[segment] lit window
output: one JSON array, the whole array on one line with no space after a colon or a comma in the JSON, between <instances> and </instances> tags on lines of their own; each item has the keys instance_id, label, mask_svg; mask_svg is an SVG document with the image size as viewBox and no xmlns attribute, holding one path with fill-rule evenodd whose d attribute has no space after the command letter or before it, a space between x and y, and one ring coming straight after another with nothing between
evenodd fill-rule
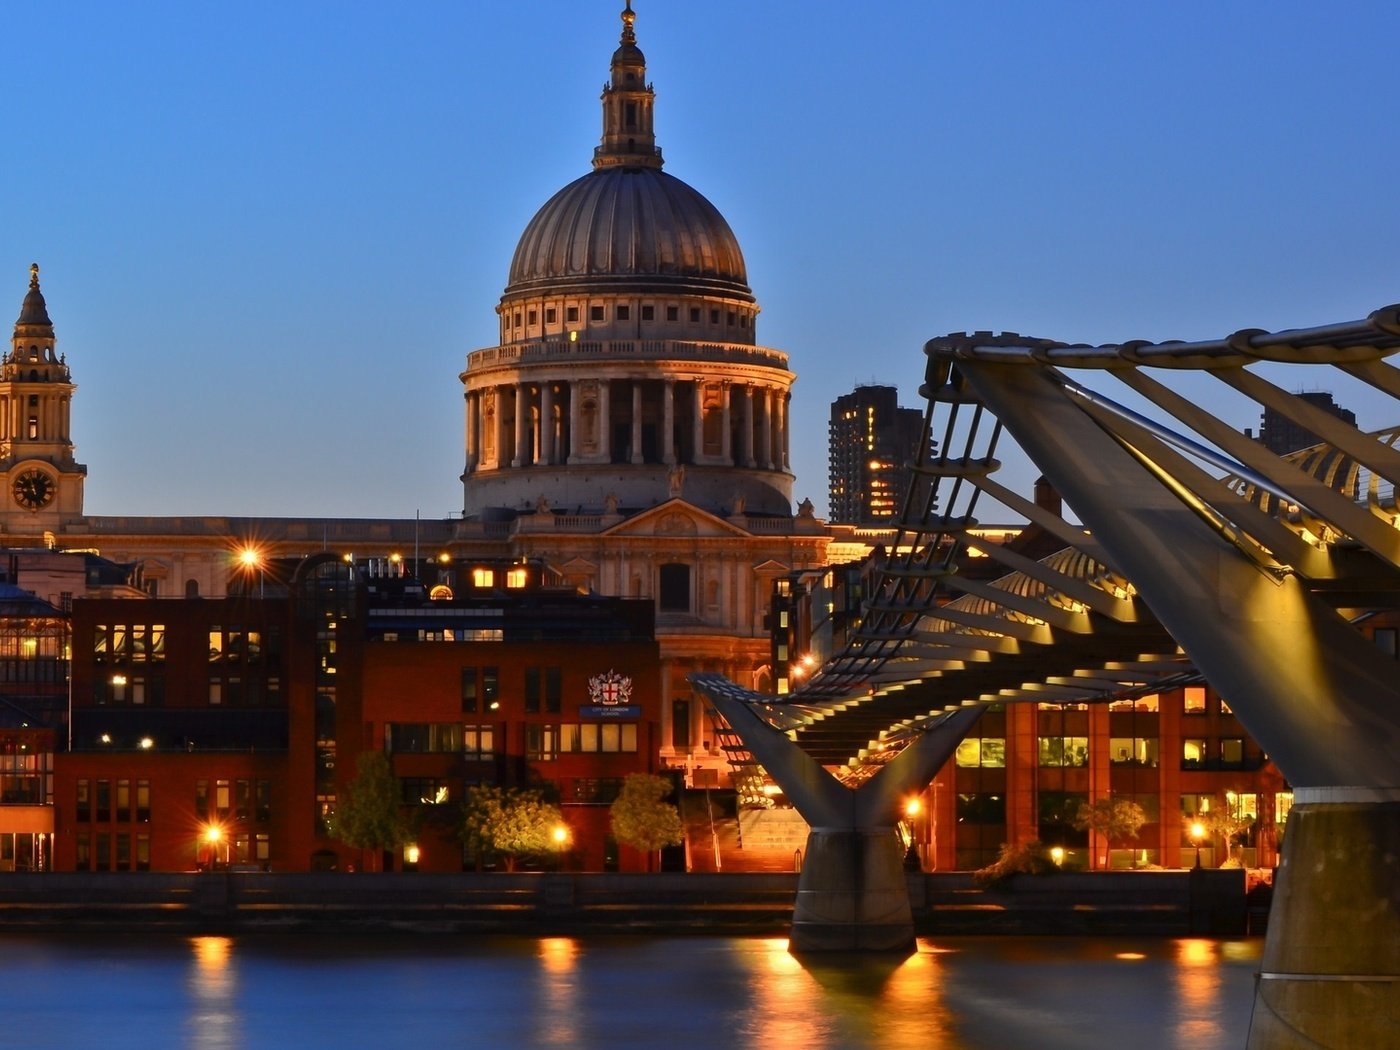
<instances>
[{"instance_id":1,"label":"lit window","mask_svg":"<svg viewBox=\"0 0 1400 1050\"><path fill-rule=\"evenodd\" d=\"M521 589L525 588L527 584L528 574L526 568L513 568L507 571L506 582L507 589Z\"/></svg>"},{"instance_id":2,"label":"lit window","mask_svg":"<svg viewBox=\"0 0 1400 1050\"><path fill-rule=\"evenodd\" d=\"M478 588L490 588L494 586L495 580L495 574L493 569L477 568L472 570L473 585Z\"/></svg>"},{"instance_id":3,"label":"lit window","mask_svg":"<svg viewBox=\"0 0 1400 1050\"><path fill-rule=\"evenodd\" d=\"M1184 691L1184 712L1188 714L1204 714L1206 710L1206 691L1204 687L1187 687Z\"/></svg>"}]
</instances>

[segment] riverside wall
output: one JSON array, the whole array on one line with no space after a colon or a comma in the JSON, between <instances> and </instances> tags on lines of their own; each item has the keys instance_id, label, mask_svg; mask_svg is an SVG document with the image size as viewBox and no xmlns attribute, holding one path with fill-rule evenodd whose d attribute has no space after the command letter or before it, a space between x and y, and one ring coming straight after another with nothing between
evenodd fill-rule
<instances>
[{"instance_id":1,"label":"riverside wall","mask_svg":"<svg viewBox=\"0 0 1400 1050\"><path fill-rule=\"evenodd\" d=\"M132 929L195 932L420 930L426 932L486 931L568 935L589 932L680 932L785 934L791 921L798 875L785 873L651 874L551 873L425 874L203 872L199 873L0 873L0 932L30 930ZM1244 872L1200 869L1193 871L1059 873L1044 877L1018 876L996 889L980 889L966 873L910 873L907 877L916 930L922 934L1110 934L1231 936L1248 932Z\"/></svg>"}]
</instances>

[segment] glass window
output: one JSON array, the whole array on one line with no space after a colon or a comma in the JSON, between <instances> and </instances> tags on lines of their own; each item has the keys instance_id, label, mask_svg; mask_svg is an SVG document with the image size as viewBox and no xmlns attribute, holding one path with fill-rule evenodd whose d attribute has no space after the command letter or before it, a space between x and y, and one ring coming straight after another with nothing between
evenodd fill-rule
<instances>
[{"instance_id":1,"label":"glass window","mask_svg":"<svg viewBox=\"0 0 1400 1050\"><path fill-rule=\"evenodd\" d=\"M1188 738L1183 740L1182 764L1184 768L1200 768L1206 763L1208 756L1208 741L1200 738Z\"/></svg>"},{"instance_id":2,"label":"glass window","mask_svg":"<svg viewBox=\"0 0 1400 1050\"><path fill-rule=\"evenodd\" d=\"M525 728L526 746L526 759L533 761L548 761L556 759L558 755L558 728L552 725L536 724L527 724Z\"/></svg>"},{"instance_id":3,"label":"glass window","mask_svg":"<svg viewBox=\"0 0 1400 1050\"><path fill-rule=\"evenodd\" d=\"M1006 825L1005 799L1003 795L988 793L958 793L956 803L956 819L958 823L1000 825Z\"/></svg>"},{"instance_id":4,"label":"glass window","mask_svg":"<svg viewBox=\"0 0 1400 1050\"><path fill-rule=\"evenodd\" d=\"M630 306L626 305L618 305L615 309L615 315L617 320L630 320Z\"/></svg>"},{"instance_id":5,"label":"glass window","mask_svg":"<svg viewBox=\"0 0 1400 1050\"><path fill-rule=\"evenodd\" d=\"M492 758L494 754L494 730L492 726L486 725L468 725L463 727L463 750L468 760L486 760Z\"/></svg>"},{"instance_id":6,"label":"glass window","mask_svg":"<svg viewBox=\"0 0 1400 1050\"><path fill-rule=\"evenodd\" d=\"M1222 765L1238 766L1243 764L1244 758L1244 743L1242 738L1225 738L1220 741L1221 759Z\"/></svg>"},{"instance_id":7,"label":"glass window","mask_svg":"<svg viewBox=\"0 0 1400 1050\"><path fill-rule=\"evenodd\" d=\"M955 754L955 761L958 766L966 768L983 767L994 767L999 768L1005 766L1005 738L971 737L963 740L959 745Z\"/></svg>"},{"instance_id":8,"label":"glass window","mask_svg":"<svg viewBox=\"0 0 1400 1050\"><path fill-rule=\"evenodd\" d=\"M86 778L76 780L76 821L87 822L91 820L91 806L90 781Z\"/></svg>"},{"instance_id":9,"label":"glass window","mask_svg":"<svg viewBox=\"0 0 1400 1050\"><path fill-rule=\"evenodd\" d=\"M1123 738L1115 737L1110 739L1110 764L1147 766L1154 767L1158 766L1158 738Z\"/></svg>"},{"instance_id":10,"label":"glass window","mask_svg":"<svg viewBox=\"0 0 1400 1050\"><path fill-rule=\"evenodd\" d=\"M473 713L477 711L478 693L478 673L475 667L461 668L461 710L466 713Z\"/></svg>"},{"instance_id":11,"label":"glass window","mask_svg":"<svg viewBox=\"0 0 1400 1050\"><path fill-rule=\"evenodd\" d=\"M595 305L590 307L589 313L590 317L590 321L600 322L605 319L605 308L600 305Z\"/></svg>"},{"instance_id":12,"label":"glass window","mask_svg":"<svg viewBox=\"0 0 1400 1050\"><path fill-rule=\"evenodd\" d=\"M1187 687L1184 691L1184 700L1183 711L1188 714L1204 714L1206 710L1206 691L1204 687Z\"/></svg>"},{"instance_id":13,"label":"glass window","mask_svg":"<svg viewBox=\"0 0 1400 1050\"><path fill-rule=\"evenodd\" d=\"M136 795L136 822L148 823L151 818L151 794L150 781L145 779L137 780Z\"/></svg>"},{"instance_id":14,"label":"glass window","mask_svg":"<svg viewBox=\"0 0 1400 1050\"><path fill-rule=\"evenodd\" d=\"M1039 765L1043 767L1080 767L1088 765L1088 737L1066 736L1064 737L1039 737Z\"/></svg>"}]
</instances>

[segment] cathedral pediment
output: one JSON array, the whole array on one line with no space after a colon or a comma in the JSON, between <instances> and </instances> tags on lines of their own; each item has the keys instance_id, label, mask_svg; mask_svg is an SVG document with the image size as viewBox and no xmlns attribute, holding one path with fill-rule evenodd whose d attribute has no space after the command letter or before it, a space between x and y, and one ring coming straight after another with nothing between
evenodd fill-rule
<instances>
[{"instance_id":1,"label":"cathedral pediment","mask_svg":"<svg viewBox=\"0 0 1400 1050\"><path fill-rule=\"evenodd\" d=\"M673 498L655 507L647 509L605 530L602 535L612 538L631 536L666 536L733 537L747 536L748 532L679 498Z\"/></svg>"}]
</instances>

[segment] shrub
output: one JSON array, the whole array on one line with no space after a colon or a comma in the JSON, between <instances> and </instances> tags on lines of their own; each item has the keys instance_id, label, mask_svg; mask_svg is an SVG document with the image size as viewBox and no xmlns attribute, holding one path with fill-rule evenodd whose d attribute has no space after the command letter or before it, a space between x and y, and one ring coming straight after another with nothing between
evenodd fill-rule
<instances>
[{"instance_id":1,"label":"shrub","mask_svg":"<svg viewBox=\"0 0 1400 1050\"><path fill-rule=\"evenodd\" d=\"M1031 840L1019 845L1002 844L998 859L992 864L973 873L974 882L985 888L994 888L1017 874L1046 875L1058 870L1045 844L1038 840Z\"/></svg>"}]
</instances>

